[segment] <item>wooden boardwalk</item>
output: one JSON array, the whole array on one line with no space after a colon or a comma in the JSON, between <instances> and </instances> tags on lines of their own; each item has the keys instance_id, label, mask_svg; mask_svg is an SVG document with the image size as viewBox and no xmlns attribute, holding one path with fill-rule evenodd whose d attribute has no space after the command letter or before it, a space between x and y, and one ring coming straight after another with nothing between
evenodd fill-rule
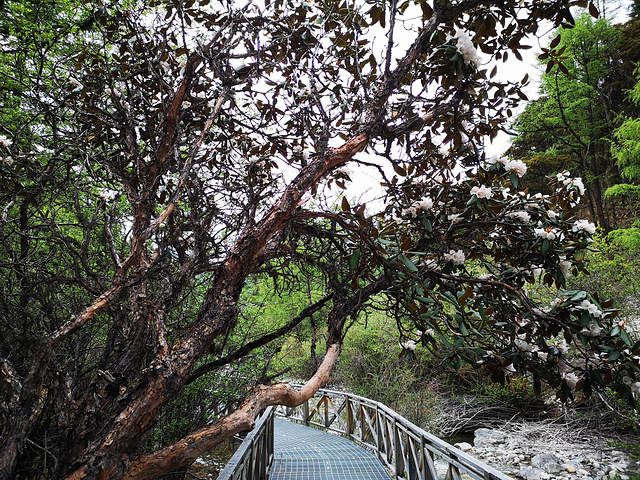
<instances>
[{"instance_id":1,"label":"wooden boardwalk","mask_svg":"<svg viewBox=\"0 0 640 480\"><path fill-rule=\"evenodd\" d=\"M359 446L354 442L334 434L327 433L321 430L294 423L280 418L274 418L274 457L269 480L391 480L391 475L374 454Z\"/></svg>"}]
</instances>

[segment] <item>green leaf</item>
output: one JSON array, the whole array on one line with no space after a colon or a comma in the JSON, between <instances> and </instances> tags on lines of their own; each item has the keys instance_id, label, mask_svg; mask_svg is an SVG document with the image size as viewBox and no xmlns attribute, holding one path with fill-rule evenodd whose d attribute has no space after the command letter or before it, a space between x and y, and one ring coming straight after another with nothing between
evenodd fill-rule
<instances>
[{"instance_id":1,"label":"green leaf","mask_svg":"<svg viewBox=\"0 0 640 480\"><path fill-rule=\"evenodd\" d=\"M542 252L543 254L547 253L550 249L550 242L548 239L544 239L542 245Z\"/></svg>"},{"instance_id":2,"label":"green leaf","mask_svg":"<svg viewBox=\"0 0 640 480\"><path fill-rule=\"evenodd\" d=\"M349 266L352 271L356 269L358 265L359 261L361 257L361 251L358 249L351 254L349 261Z\"/></svg>"},{"instance_id":3,"label":"green leaf","mask_svg":"<svg viewBox=\"0 0 640 480\"><path fill-rule=\"evenodd\" d=\"M399 257L403 264L410 270L416 272L418 271L418 269L414 263L408 258L404 255L401 254Z\"/></svg>"},{"instance_id":4,"label":"green leaf","mask_svg":"<svg viewBox=\"0 0 640 480\"><path fill-rule=\"evenodd\" d=\"M581 302L586 299L587 294L586 293L585 291L579 291L573 295L570 299L570 301L575 302Z\"/></svg>"},{"instance_id":5,"label":"green leaf","mask_svg":"<svg viewBox=\"0 0 640 480\"><path fill-rule=\"evenodd\" d=\"M510 178L510 180L512 184L515 188L518 188L519 184L519 180L520 180L517 174L517 173L513 172L515 173L511 173Z\"/></svg>"}]
</instances>

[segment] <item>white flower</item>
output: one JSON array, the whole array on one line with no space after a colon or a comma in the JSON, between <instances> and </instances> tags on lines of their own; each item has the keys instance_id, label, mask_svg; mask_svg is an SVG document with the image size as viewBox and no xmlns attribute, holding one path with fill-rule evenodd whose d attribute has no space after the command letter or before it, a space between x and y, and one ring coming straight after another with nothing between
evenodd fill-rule
<instances>
[{"instance_id":1,"label":"white flower","mask_svg":"<svg viewBox=\"0 0 640 480\"><path fill-rule=\"evenodd\" d=\"M540 359L544 361L546 361L548 357L548 354L545 352L540 352L541 351L537 352L537 354Z\"/></svg>"},{"instance_id":2,"label":"white flower","mask_svg":"<svg viewBox=\"0 0 640 480\"><path fill-rule=\"evenodd\" d=\"M592 303L588 300L583 300L580 305L579 308L586 310L592 315L595 317L601 317L602 313L596 305Z\"/></svg>"},{"instance_id":3,"label":"white flower","mask_svg":"<svg viewBox=\"0 0 640 480\"><path fill-rule=\"evenodd\" d=\"M212 99L207 102L207 107L212 108L214 108L217 102L216 99Z\"/></svg>"},{"instance_id":4,"label":"white flower","mask_svg":"<svg viewBox=\"0 0 640 480\"><path fill-rule=\"evenodd\" d=\"M553 345L558 351L558 352L562 354L566 354L568 351L568 347L565 340L563 340L559 342L555 342Z\"/></svg>"},{"instance_id":5,"label":"white flower","mask_svg":"<svg viewBox=\"0 0 640 480\"><path fill-rule=\"evenodd\" d=\"M432 338L435 334L435 331L431 328L429 328L424 332L425 335L432 336Z\"/></svg>"},{"instance_id":6,"label":"white flower","mask_svg":"<svg viewBox=\"0 0 640 480\"><path fill-rule=\"evenodd\" d=\"M496 155L492 155L492 156L485 159L485 165L490 166L494 165L502 160Z\"/></svg>"},{"instance_id":7,"label":"white flower","mask_svg":"<svg viewBox=\"0 0 640 480\"><path fill-rule=\"evenodd\" d=\"M617 322L617 326L621 329L625 329L626 327L626 320L624 319L622 319Z\"/></svg>"},{"instance_id":8,"label":"white flower","mask_svg":"<svg viewBox=\"0 0 640 480\"><path fill-rule=\"evenodd\" d=\"M481 62L476 49L470 37L467 32L463 30L460 30L456 32L455 38L457 39L456 48L462 57L465 63L477 69Z\"/></svg>"},{"instance_id":9,"label":"white flower","mask_svg":"<svg viewBox=\"0 0 640 480\"><path fill-rule=\"evenodd\" d=\"M507 171L512 171L517 174L518 177L522 177L526 173L527 169L526 165L523 161L519 160L510 160L505 163L505 167Z\"/></svg>"},{"instance_id":10,"label":"white flower","mask_svg":"<svg viewBox=\"0 0 640 480\"><path fill-rule=\"evenodd\" d=\"M185 100L184 102L183 100L182 106L186 108L190 107L191 106L191 102Z\"/></svg>"},{"instance_id":11,"label":"white flower","mask_svg":"<svg viewBox=\"0 0 640 480\"><path fill-rule=\"evenodd\" d=\"M580 333L581 333L587 336L593 337L597 336L601 333L602 329L602 328L595 323L594 322L590 322L588 326L588 327L583 328Z\"/></svg>"},{"instance_id":12,"label":"white flower","mask_svg":"<svg viewBox=\"0 0 640 480\"><path fill-rule=\"evenodd\" d=\"M560 270L565 278L571 276L571 272L570 270L572 266L571 262L566 260L562 260L559 262L559 266Z\"/></svg>"},{"instance_id":13,"label":"white flower","mask_svg":"<svg viewBox=\"0 0 640 480\"><path fill-rule=\"evenodd\" d=\"M640 382L635 382L629 385L632 392L633 393L636 395L640 392Z\"/></svg>"},{"instance_id":14,"label":"white flower","mask_svg":"<svg viewBox=\"0 0 640 480\"><path fill-rule=\"evenodd\" d=\"M463 251L461 250L450 250L449 252L444 254L444 258L446 262L450 262L454 264L455 265L460 265L464 264L465 260L465 255Z\"/></svg>"},{"instance_id":15,"label":"white flower","mask_svg":"<svg viewBox=\"0 0 640 480\"><path fill-rule=\"evenodd\" d=\"M13 158L9 156L2 159L3 163L8 164L6 165L11 166L13 163Z\"/></svg>"},{"instance_id":16,"label":"white flower","mask_svg":"<svg viewBox=\"0 0 640 480\"><path fill-rule=\"evenodd\" d=\"M552 241L556 239L558 234L556 230L550 227L546 227L548 228L535 228L534 231L535 235L538 237Z\"/></svg>"},{"instance_id":17,"label":"white flower","mask_svg":"<svg viewBox=\"0 0 640 480\"><path fill-rule=\"evenodd\" d=\"M478 278L478 279L483 281L487 281L492 279L492 276L490 274L486 273L485 274L481 274Z\"/></svg>"},{"instance_id":18,"label":"white flower","mask_svg":"<svg viewBox=\"0 0 640 480\"><path fill-rule=\"evenodd\" d=\"M555 211L551 210L549 210L548 209L547 214L550 219L555 219L559 216L558 215Z\"/></svg>"},{"instance_id":19,"label":"white flower","mask_svg":"<svg viewBox=\"0 0 640 480\"><path fill-rule=\"evenodd\" d=\"M574 178L570 178L566 177L563 176L563 180L562 181L564 185L568 187L572 187L578 190L580 194L580 195L584 195L585 191L585 188L582 179L578 177Z\"/></svg>"},{"instance_id":20,"label":"white flower","mask_svg":"<svg viewBox=\"0 0 640 480\"><path fill-rule=\"evenodd\" d=\"M303 147L300 145L295 145L292 150L294 154L298 154L302 153Z\"/></svg>"},{"instance_id":21,"label":"white flower","mask_svg":"<svg viewBox=\"0 0 640 480\"><path fill-rule=\"evenodd\" d=\"M576 222L573 227L573 231L583 230L593 235L596 231L596 226L588 220L583 219L576 221Z\"/></svg>"},{"instance_id":22,"label":"white flower","mask_svg":"<svg viewBox=\"0 0 640 480\"><path fill-rule=\"evenodd\" d=\"M400 343L400 347L404 350L409 350L413 351L415 350L417 345L415 341L412 340L408 340L407 342Z\"/></svg>"},{"instance_id":23,"label":"white flower","mask_svg":"<svg viewBox=\"0 0 640 480\"><path fill-rule=\"evenodd\" d=\"M507 214L507 217L516 219L523 223L527 223L531 222L531 217L529 213L524 211L518 211L516 212L511 212Z\"/></svg>"},{"instance_id":24,"label":"white flower","mask_svg":"<svg viewBox=\"0 0 640 480\"><path fill-rule=\"evenodd\" d=\"M518 338L514 340L514 344L520 351L527 352L532 352L533 350L533 346L527 342L521 339Z\"/></svg>"},{"instance_id":25,"label":"white flower","mask_svg":"<svg viewBox=\"0 0 640 480\"><path fill-rule=\"evenodd\" d=\"M430 210L433 206L433 200L428 196L423 199L414 203L414 205L417 209L424 210Z\"/></svg>"},{"instance_id":26,"label":"white flower","mask_svg":"<svg viewBox=\"0 0 640 480\"><path fill-rule=\"evenodd\" d=\"M0 135L0 146L4 147L8 147L7 148L12 145L13 141L5 136L4 135Z\"/></svg>"},{"instance_id":27,"label":"white flower","mask_svg":"<svg viewBox=\"0 0 640 480\"><path fill-rule=\"evenodd\" d=\"M573 373L570 373L563 375L563 377L566 382L571 389L574 389L576 385L579 380L579 377Z\"/></svg>"},{"instance_id":28,"label":"white flower","mask_svg":"<svg viewBox=\"0 0 640 480\"><path fill-rule=\"evenodd\" d=\"M448 216L447 214L447 218L453 225L462 221L461 214L449 214Z\"/></svg>"},{"instance_id":29,"label":"white flower","mask_svg":"<svg viewBox=\"0 0 640 480\"><path fill-rule=\"evenodd\" d=\"M491 188L483 185L481 186L474 186L471 190L471 195L475 195L479 198L483 198L488 199L492 196L492 192Z\"/></svg>"},{"instance_id":30,"label":"white flower","mask_svg":"<svg viewBox=\"0 0 640 480\"><path fill-rule=\"evenodd\" d=\"M402 210L401 215L406 217L407 216L414 218L417 216L417 209L413 206L407 208Z\"/></svg>"}]
</instances>

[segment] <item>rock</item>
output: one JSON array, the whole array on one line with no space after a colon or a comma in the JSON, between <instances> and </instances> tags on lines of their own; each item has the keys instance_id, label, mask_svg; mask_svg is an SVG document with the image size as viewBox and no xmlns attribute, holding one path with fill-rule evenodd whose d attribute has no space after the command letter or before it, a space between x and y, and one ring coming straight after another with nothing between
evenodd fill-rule
<instances>
[{"instance_id":1,"label":"rock","mask_svg":"<svg viewBox=\"0 0 640 480\"><path fill-rule=\"evenodd\" d=\"M548 473L557 473L563 470L563 466L559 458L554 455L550 454L540 454L535 456L531 459L531 463L534 468L538 468L543 470Z\"/></svg>"},{"instance_id":2,"label":"rock","mask_svg":"<svg viewBox=\"0 0 640 480\"><path fill-rule=\"evenodd\" d=\"M576 467L573 465L569 464L565 464L564 466L565 470L569 473L575 473L576 471Z\"/></svg>"},{"instance_id":3,"label":"rock","mask_svg":"<svg viewBox=\"0 0 640 480\"><path fill-rule=\"evenodd\" d=\"M518 472L517 476L525 480L544 480L549 477L545 472L539 469L531 467L521 467L520 471Z\"/></svg>"},{"instance_id":4,"label":"rock","mask_svg":"<svg viewBox=\"0 0 640 480\"><path fill-rule=\"evenodd\" d=\"M505 433L498 430L494 430L485 428L478 428L474 433L474 446L484 446L497 444L506 442L508 437Z\"/></svg>"},{"instance_id":5,"label":"rock","mask_svg":"<svg viewBox=\"0 0 640 480\"><path fill-rule=\"evenodd\" d=\"M467 442L462 442L454 444L455 447L464 452L466 452L472 449L473 447L472 445Z\"/></svg>"}]
</instances>

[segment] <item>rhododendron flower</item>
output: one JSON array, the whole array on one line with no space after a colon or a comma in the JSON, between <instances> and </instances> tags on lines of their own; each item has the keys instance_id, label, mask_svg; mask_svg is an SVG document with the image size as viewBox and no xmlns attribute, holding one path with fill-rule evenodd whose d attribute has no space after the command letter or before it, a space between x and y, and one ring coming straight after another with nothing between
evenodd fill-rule
<instances>
[{"instance_id":1,"label":"rhododendron flower","mask_svg":"<svg viewBox=\"0 0 640 480\"><path fill-rule=\"evenodd\" d=\"M565 178L562 183L566 186L572 186L578 189L580 195L584 195L585 191L585 188L583 182L581 178Z\"/></svg>"},{"instance_id":2,"label":"rhododendron flower","mask_svg":"<svg viewBox=\"0 0 640 480\"><path fill-rule=\"evenodd\" d=\"M414 205L417 209L426 210L430 210L433 206L433 200L429 197L428 196L426 197L420 201L414 203Z\"/></svg>"},{"instance_id":3,"label":"rhododendron flower","mask_svg":"<svg viewBox=\"0 0 640 480\"><path fill-rule=\"evenodd\" d=\"M565 260L561 260L559 263L559 267L562 273L565 278L570 276L571 274L570 270L572 266L572 262Z\"/></svg>"},{"instance_id":4,"label":"rhododendron flower","mask_svg":"<svg viewBox=\"0 0 640 480\"><path fill-rule=\"evenodd\" d=\"M598 307L598 306L592 303L588 300L583 300L580 305L579 308L586 310L592 315L596 317L601 317L602 313Z\"/></svg>"},{"instance_id":5,"label":"rhododendron flower","mask_svg":"<svg viewBox=\"0 0 640 480\"><path fill-rule=\"evenodd\" d=\"M471 195L475 195L479 198L483 198L487 199L491 197L492 196L492 192L491 188L483 185L481 186L475 186L470 190Z\"/></svg>"},{"instance_id":6,"label":"rhododendron flower","mask_svg":"<svg viewBox=\"0 0 640 480\"><path fill-rule=\"evenodd\" d=\"M0 135L0 146L4 147L8 147L12 145L13 141L5 136L4 135Z\"/></svg>"},{"instance_id":7,"label":"rhododendron flower","mask_svg":"<svg viewBox=\"0 0 640 480\"><path fill-rule=\"evenodd\" d=\"M417 345L415 341L412 340L408 340L407 342L400 343L400 347L404 350L409 350L413 351L415 350Z\"/></svg>"},{"instance_id":8,"label":"rhododendron flower","mask_svg":"<svg viewBox=\"0 0 640 480\"><path fill-rule=\"evenodd\" d=\"M558 217L558 213L552 210L548 210L547 213L548 217L551 219L556 219Z\"/></svg>"},{"instance_id":9,"label":"rhododendron flower","mask_svg":"<svg viewBox=\"0 0 640 480\"><path fill-rule=\"evenodd\" d=\"M460 214L449 214L446 218L454 224L458 223L463 220L462 219Z\"/></svg>"},{"instance_id":10,"label":"rhododendron flower","mask_svg":"<svg viewBox=\"0 0 640 480\"><path fill-rule=\"evenodd\" d=\"M517 174L518 177L522 177L526 173L527 169L526 165L523 161L519 160L510 160L505 163L505 167L507 171L512 171Z\"/></svg>"},{"instance_id":11,"label":"rhododendron flower","mask_svg":"<svg viewBox=\"0 0 640 480\"><path fill-rule=\"evenodd\" d=\"M576 385L579 380L579 377L574 373L570 373L563 375L563 377L567 384L571 389L575 389Z\"/></svg>"},{"instance_id":12,"label":"rhododendron flower","mask_svg":"<svg viewBox=\"0 0 640 480\"><path fill-rule=\"evenodd\" d=\"M461 250L450 250L449 252L444 254L444 257L445 261L450 262L456 265L460 265L464 264L465 260L465 255L463 251Z\"/></svg>"},{"instance_id":13,"label":"rhododendron flower","mask_svg":"<svg viewBox=\"0 0 640 480\"><path fill-rule=\"evenodd\" d=\"M470 37L467 32L463 30L460 30L456 32L455 38L457 39L456 48L462 57L465 63L477 69L481 62L476 49Z\"/></svg>"},{"instance_id":14,"label":"rhododendron flower","mask_svg":"<svg viewBox=\"0 0 640 480\"><path fill-rule=\"evenodd\" d=\"M581 333L587 336L593 337L597 336L602 332L602 328L593 322L590 322L588 326L588 327L583 328L580 333Z\"/></svg>"},{"instance_id":15,"label":"rhododendron flower","mask_svg":"<svg viewBox=\"0 0 640 480\"><path fill-rule=\"evenodd\" d=\"M402 213L401 211L402 216L409 216L413 218L415 218L417 215L417 211L416 207L412 206L402 210Z\"/></svg>"},{"instance_id":16,"label":"rhododendron flower","mask_svg":"<svg viewBox=\"0 0 640 480\"><path fill-rule=\"evenodd\" d=\"M594 224L587 220L583 219L584 220L577 220L573 227L573 231L583 230L593 235L596 231L596 227Z\"/></svg>"},{"instance_id":17,"label":"rhododendron flower","mask_svg":"<svg viewBox=\"0 0 640 480\"><path fill-rule=\"evenodd\" d=\"M523 223L527 223L531 222L531 217L529 213L524 211L518 211L516 212L511 212L507 214L507 217L516 219Z\"/></svg>"},{"instance_id":18,"label":"rhododendron flower","mask_svg":"<svg viewBox=\"0 0 640 480\"><path fill-rule=\"evenodd\" d=\"M556 239L558 235L557 231L551 227L546 227L548 228L535 228L534 231L535 235L541 238L546 239L552 241Z\"/></svg>"}]
</instances>

